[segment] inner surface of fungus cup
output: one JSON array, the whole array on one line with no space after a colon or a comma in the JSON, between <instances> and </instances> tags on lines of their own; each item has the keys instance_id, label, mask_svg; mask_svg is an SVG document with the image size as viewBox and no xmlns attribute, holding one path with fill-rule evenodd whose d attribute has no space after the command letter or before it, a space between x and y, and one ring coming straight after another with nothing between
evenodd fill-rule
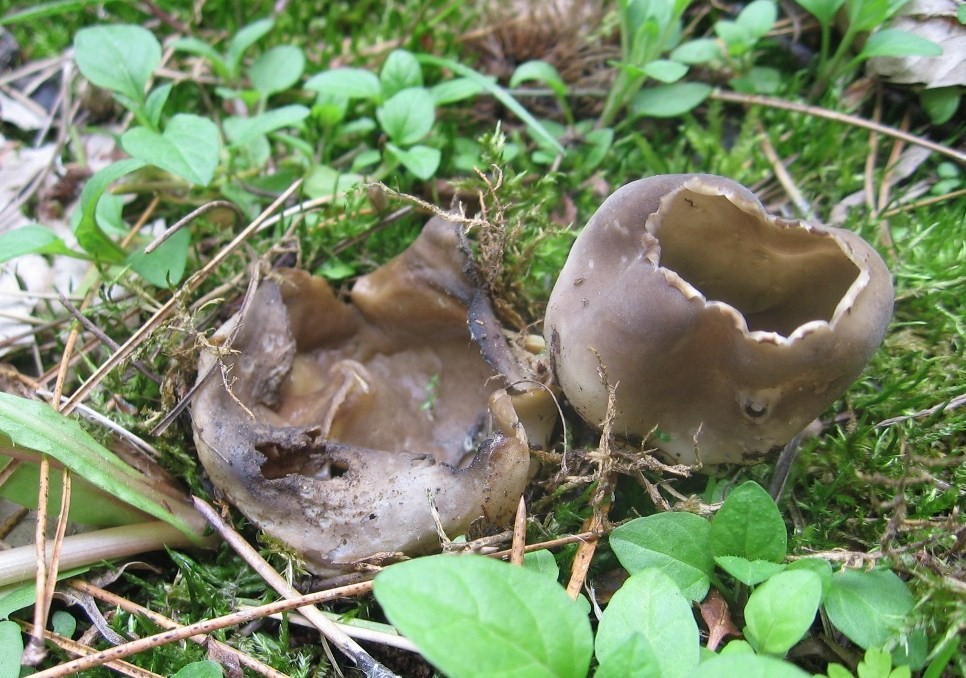
<instances>
[{"instance_id":1,"label":"inner surface of fungus cup","mask_svg":"<svg viewBox=\"0 0 966 678\"><path fill-rule=\"evenodd\" d=\"M710 175L666 175L639 180L622 187L605 201L577 239L549 300L544 329L556 378L572 406L590 423L599 427L607 414L607 389L600 371L616 390L615 433L649 438L670 461L688 464L753 463L785 445L847 389L882 341L893 310L893 288L889 271L875 250L853 232L770 216L752 193L732 180Z\"/></svg>"},{"instance_id":2,"label":"inner surface of fungus cup","mask_svg":"<svg viewBox=\"0 0 966 678\"><path fill-rule=\"evenodd\" d=\"M530 464L529 445L543 446L555 423L555 407L545 389L507 392L524 371L493 316L488 299L475 283L456 226L438 217L431 220L411 247L393 261L355 282L349 303L341 302L324 280L294 269L281 272L280 281L262 281L246 310L229 320L216 334L226 338L240 322L230 353L221 358L228 380L221 378L215 354L203 353L199 366L199 380L214 367L215 375L203 382L191 405L199 456L215 485L257 526L301 552L313 573L328 575L404 553L410 555L438 549L439 537L430 507L436 504L443 529L450 537L463 534L478 519L504 525L510 521L527 482Z\"/></svg>"}]
</instances>

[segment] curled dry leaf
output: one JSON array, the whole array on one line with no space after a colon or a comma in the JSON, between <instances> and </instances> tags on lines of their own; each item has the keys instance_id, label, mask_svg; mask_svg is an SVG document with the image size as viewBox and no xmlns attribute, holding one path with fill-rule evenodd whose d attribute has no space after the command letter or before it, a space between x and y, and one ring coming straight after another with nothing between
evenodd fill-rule
<instances>
[{"instance_id":1,"label":"curled dry leaf","mask_svg":"<svg viewBox=\"0 0 966 678\"><path fill-rule=\"evenodd\" d=\"M556 378L570 402L590 424L602 425L609 396L600 369L617 389L614 433L647 437L674 462L688 464L753 463L783 446L844 392L882 341L892 312L893 290L890 273L876 251L853 232L772 217L750 191L729 179L708 175L664 175L632 182L608 197L577 239L549 300L544 331Z\"/></svg>"},{"instance_id":2,"label":"curled dry leaf","mask_svg":"<svg viewBox=\"0 0 966 678\"><path fill-rule=\"evenodd\" d=\"M262 282L244 318L233 317L217 333L224 337L240 322L231 354L221 357L228 371L231 394L216 376L202 386L191 405L198 454L216 486L256 525L302 552L310 570L322 575L343 571L372 556L396 553L417 554L438 548L439 540L430 507L436 504L444 531L461 535L478 518L506 525L512 518L530 471L529 445L543 445L554 425L555 407L545 389L518 392L509 386L523 372L474 278L456 226L435 217L407 252L355 283L349 304L339 300L324 280L296 270L283 271L279 280ZM199 376L215 365L217 356L205 352L199 362Z\"/></svg>"}]
</instances>

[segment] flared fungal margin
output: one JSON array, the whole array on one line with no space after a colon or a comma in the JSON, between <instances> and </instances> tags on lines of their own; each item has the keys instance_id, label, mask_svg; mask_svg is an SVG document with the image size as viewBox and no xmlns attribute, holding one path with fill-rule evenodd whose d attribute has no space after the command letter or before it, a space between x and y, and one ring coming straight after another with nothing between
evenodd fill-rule
<instances>
[{"instance_id":1,"label":"flared fungal margin","mask_svg":"<svg viewBox=\"0 0 966 678\"><path fill-rule=\"evenodd\" d=\"M591 424L600 425L606 414L607 390L598 373L602 365L609 383L618 385L614 431L641 437L659 431L652 442L676 463L752 463L785 444L845 391L882 341L892 313L893 291L890 273L875 250L852 232L770 216L753 193L736 182L712 175L665 175L632 182L608 197L578 237L551 295L544 328L557 381L576 410Z\"/></svg>"}]
</instances>

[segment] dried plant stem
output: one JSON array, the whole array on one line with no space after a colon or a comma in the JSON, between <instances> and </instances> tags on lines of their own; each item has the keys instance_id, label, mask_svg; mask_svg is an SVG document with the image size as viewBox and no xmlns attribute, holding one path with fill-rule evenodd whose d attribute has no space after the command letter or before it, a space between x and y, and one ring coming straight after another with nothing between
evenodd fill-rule
<instances>
[{"instance_id":1,"label":"dried plant stem","mask_svg":"<svg viewBox=\"0 0 966 678\"><path fill-rule=\"evenodd\" d=\"M750 95L724 90L716 89L711 92L710 97L717 100L750 105L758 105L797 112L855 126L905 141L911 144L923 147L951 158L962 164L966 164L966 153L915 135L884 125L872 122L863 118L818 107L760 95Z\"/></svg>"},{"instance_id":2,"label":"dried plant stem","mask_svg":"<svg viewBox=\"0 0 966 678\"><path fill-rule=\"evenodd\" d=\"M113 660L125 657L163 645L186 640L196 635L210 633L226 627L235 626L278 613L290 611L298 608L343 598L362 595L371 592L372 586L370 581L303 595L291 600L282 600L261 606L239 611L219 617L202 621L176 629L168 630L99 652L91 656L80 658L46 670L33 674L32 678L57 678L99 666Z\"/></svg>"},{"instance_id":3,"label":"dried plant stem","mask_svg":"<svg viewBox=\"0 0 966 678\"><path fill-rule=\"evenodd\" d=\"M806 219L815 220L815 215L810 204L805 200L774 147L763 125L759 122L757 126L761 137L761 148L772 167L776 177L781 184L786 194L791 200L799 214Z\"/></svg>"},{"instance_id":4,"label":"dried plant stem","mask_svg":"<svg viewBox=\"0 0 966 678\"><path fill-rule=\"evenodd\" d=\"M226 523L212 506L197 497L193 497L194 504L219 534L270 586L287 599L296 599L301 595L279 573L275 571L247 541ZM394 675L374 659L333 621L325 616L313 606L305 606L298 609L332 644L353 661L356 666L368 676L389 677Z\"/></svg>"},{"instance_id":5,"label":"dried plant stem","mask_svg":"<svg viewBox=\"0 0 966 678\"><path fill-rule=\"evenodd\" d=\"M47 641L51 642L69 653L83 657L93 655L98 650L51 631L42 630L41 636ZM121 674L135 678L163 678L163 676L120 660L116 660L106 663L107 667ZM34 625L23 621L18 621L22 628L33 636L37 630Z\"/></svg>"},{"instance_id":6,"label":"dried plant stem","mask_svg":"<svg viewBox=\"0 0 966 678\"><path fill-rule=\"evenodd\" d=\"M133 614L143 616L164 629L177 629L183 626L165 616L88 582L77 578L66 583L69 587ZM188 639L200 645L213 644L217 646L220 652L233 655L237 658L240 664L259 674L271 678L284 678L284 674L239 650L206 635L198 635Z\"/></svg>"},{"instance_id":7,"label":"dried plant stem","mask_svg":"<svg viewBox=\"0 0 966 678\"><path fill-rule=\"evenodd\" d=\"M189 536L162 520L103 529L65 537L59 559L59 569L67 570L106 560L120 558L165 547L176 548L196 545ZM3 551L0 560L0 586L27 580L36 569L46 568L46 560L52 553L52 546L47 545L42 557L32 544Z\"/></svg>"},{"instance_id":8,"label":"dried plant stem","mask_svg":"<svg viewBox=\"0 0 966 678\"><path fill-rule=\"evenodd\" d=\"M584 543L598 540L606 531L602 529L597 531L587 531L572 535L561 537L543 542L525 545L524 552L529 553L540 550L555 548L575 543ZM507 558L511 555L512 549L507 549L486 554L489 557L502 559Z\"/></svg>"},{"instance_id":9,"label":"dried plant stem","mask_svg":"<svg viewBox=\"0 0 966 678\"><path fill-rule=\"evenodd\" d=\"M513 528L513 533L511 549L510 562L515 565L523 565L525 552L526 540L527 509L524 497L521 496L515 518Z\"/></svg>"}]
</instances>

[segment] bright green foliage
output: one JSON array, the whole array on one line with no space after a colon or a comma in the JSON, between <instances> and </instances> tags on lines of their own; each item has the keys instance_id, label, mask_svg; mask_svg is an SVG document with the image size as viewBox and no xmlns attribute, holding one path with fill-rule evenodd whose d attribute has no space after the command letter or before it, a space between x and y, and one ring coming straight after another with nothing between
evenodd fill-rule
<instances>
[{"instance_id":1,"label":"bright green foliage","mask_svg":"<svg viewBox=\"0 0 966 678\"><path fill-rule=\"evenodd\" d=\"M632 574L648 568L657 568L670 578L691 600L700 601L705 597L710 586L710 576L715 566L710 547L710 525L707 520L693 514L680 512L669 512L636 519L619 527L610 535L609 543L623 566Z\"/></svg>"},{"instance_id":2,"label":"bright green foliage","mask_svg":"<svg viewBox=\"0 0 966 678\"><path fill-rule=\"evenodd\" d=\"M182 506L172 497L161 490L147 477L127 464L92 438L75 420L65 417L43 402L23 399L6 393L0 393L0 447L24 448L35 454L48 454L87 482L97 487L110 497L114 497L144 513L169 523L193 538L198 539L197 524L185 519L187 515L196 515L186 502ZM104 509L105 497L88 500L99 511ZM130 512L123 522L136 522L139 515ZM72 502L72 506L82 506L83 499Z\"/></svg>"},{"instance_id":3,"label":"bright green foliage","mask_svg":"<svg viewBox=\"0 0 966 678\"><path fill-rule=\"evenodd\" d=\"M811 570L802 569L779 573L770 578L752 593L745 607L744 613L746 624L745 635L759 653L782 656L804 636L814 621L822 596L821 578Z\"/></svg>"},{"instance_id":4,"label":"bright green foliage","mask_svg":"<svg viewBox=\"0 0 966 678\"><path fill-rule=\"evenodd\" d=\"M210 660L204 660L191 663L185 666L171 676L174 678L221 678L223 675L223 670L221 664Z\"/></svg>"},{"instance_id":5,"label":"bright green foliage","mask_svg":"<svg viewBox=\"0 0 966 678\"><path fill-rule=\"evenodd\" d=\"M913 598L906 584L893 572L886 570L864 571L847 569L832 576L832 586L825 603L825 608L830 621L846 636L862 648L881 647L894 638L905 625L913 608Z\"/></svg>"},{"instance_id":6,"label":"bright green foliage","mask_svg":"<svg viewBox=\"0 0 966 678\"><path fill-rule=\"evenodd\" d=\"M810 675L792 664L767 656L743 653L718 656L701 663L696 671L692 674L693 678L806 678Z\"/></svg>"},{"instance_id":7,"label":"bright green foliage","mask_svg":"<svg viewBox=\"0 0 966 678\"><path fill-rule=\"evenodd\" d=\"M20 678L21 660L24 648L22 633L19 625L12 621L0 621L0 678Z\"/></svg>"},{"instance_id":8,"label":"bright green foliage","mask_svg":"<svg viewBox=\"0 0 966 678\"><path fill-rule=\"evenodd\" d=\"M853 70L864 61L875 56L936 56L942 53L941 47L930 41L902 30L890 29L877 30L906 3L889 0L795 0L815 17L821 26L821 44L816 81L812 88L812 95L817 96L824 92L827 86L836 79ZM834 52L831 45L831 31L834 20L843 4L848 22L846 30ZM857 55L851 56L852 46L860 35L871 33Z\"/></svg>"},{"instance_id":9,"label":"bright green foliage","mask_svg":"<svg viewBox=\"0 0 966 678\"><path fill-rule=\"evenodd\" d=\"M219 159L221 144L218 129L208 118L190 114L177 114L166 124L161 134L145 127L136 127L126 132L121 139L122 147L133 157L154 165L199 186L206 186L212 181Z\"/></svg>"},{"instance_id":10,"label":"bright green foliage","mask_svg":"<svg viewBox=\"0 0 966 678\"><path fill-rule=\"evenodd\" d=\"M375 595L390 621L415 642L425 656L448 676L516 675L583 678L589 666L592 644L589 622L578 604L569 598L556 582L539 573L476 556L457 557L432 556L391 566L377 575L374 586Z\"/></svg>"},{"instance_id":11,"label":"bright green foliage","mask_svg":"<svg viewBox=\"0 0 966 678\"><path fill-rule=\"evenodd\" d=\"M122 103L136 114L143 113L146 101L146 88L154 70L161 63L161 47L154 35L140 26L123 26L98 26L80 30L75 37L75 59L82 74L95 85L114 92Z\"/></svg>"},{"instance_id":12,"label":"bright green foliage","mask_svg":"<svg viewBox=\"0 0 966 678\"><path fill-rule=\"evenodd\" d=\"M891 654L887 651L875 648L869 648L866 652L862 661L858 663L857 670L858 678L910 678L912 672L908 666L898 666L894 668ZM827 671L828 678L856 678L853 674L840 664L829 664Z\"/></svg>"},{"instance_id":13,"label":"bright green foliage","mask_svg":"<svg viewBox=\"0 0 966 678\"><path fill-rule=\"evenodd\" d=\"M688 600L670 578L655 568L647 568L631 576L611 599L599 623L595 645L597 660L609 675L683 677L691 675L699 660L698 631Z\"/></svg>"},{"instance_id":14,"label":"bright green foliage","mask_svg":"<svg viewBox=\"0 0 966 678\"><path fill-rule=\"evenodd\" d=\"M208 60L216 74L230 82L239 79L242 59L247 51L257 42L272 30L275 22L271 19L262 19L251 23L239 30L228 42L228 50L223 54L218 52L204 41L191 37L181 38L174 43L174 47L183 51L200 55Z\"/></svg>"},{"instance_id":15,"label":"bright green foliage","mask_svg":"<svg viewBox=\"0 0 966 678\"><path fill-rule=\"evenodd\" d=\"M716 558L722 556L737 556L750 560L764 560L779 564L785 559L787 544L787 532L780 513L773 500L761 486L751 480L732 490L713 520L711 526L711 548Z\"/></svg>"},{"instance_id":16,"label":"bright green foliage","mask_svg":"<svg viewBox=\"0 0 966 678\"><path fill-rule=\"evenodd\" d=\"M758 559L752 560L738 556L715 556L714 561L719 567L737 580L749 586L758 584L783 571L787 566L783 563L776 563L771 561Z\"/></svg>"}]
</instances>

